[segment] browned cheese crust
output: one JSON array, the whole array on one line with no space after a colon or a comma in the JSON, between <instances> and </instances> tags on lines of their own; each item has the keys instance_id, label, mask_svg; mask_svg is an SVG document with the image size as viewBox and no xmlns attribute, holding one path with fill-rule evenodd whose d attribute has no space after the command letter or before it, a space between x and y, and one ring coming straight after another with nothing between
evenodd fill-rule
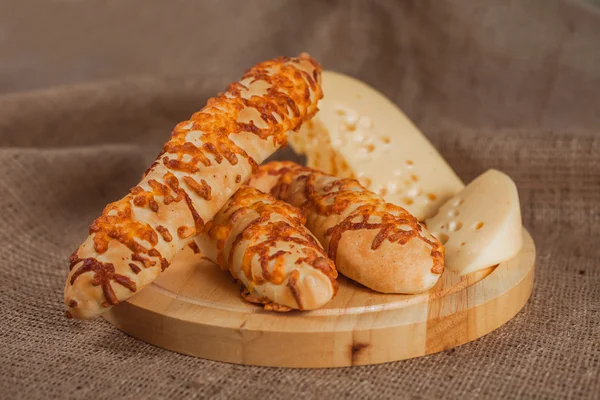
<instances>
[{"instance_id":1,"label":"browned cheese crust","mask_svg":"<svg viewBox=\"0 0 600 400\"><path fill-rule=\"evenodd\" d=\"M110 307L131 296L153 280L167 267L175 254L186 246L223 205L265 158L286 143L286 133L297 129L317 111L317 102L322 96L320 85L321 66L305 53L296 58L283 57L261 63L247 71L240 81L231 84L224 93L208 100L207 105L188 120L178 124L156 160L146 171L141 181L123 198L106 206L101 216L91 224L88 238L70 257L70 271L65 288L65 302L68 316L78 318L95 318Z\"/></svg>"},{"instance_id":2,"label":"browned cheese crust","mask_svg":"<svg viewBox=\"0 0 600 400\"><path fill-rule=\"evenodd\" d=\"M269 195L248 186L242 186L231 198L213 220L207 224L205 233L199 235L196 239L202 253L215 261L224 269L229 270L233 277L240 280L246 289L241 293L247 301L265 304L265 309L277 311L286 311L292 309L306 310L320 307L331 299L337 291L337 272L333 263L327 256L319 243L304 225L306 220L300 210Z\"/></svg>"},{"instance_id":3,"label":"browned cheese crust","mask_svg":"<svg viewBox=\"0 0 600 400\"><path fill-rule=\"evenodd\" d=\"M260 167L247 183L252 186L266 192L303 210L307 216L307 226L320 241L341 273L374 290L390 293L420 293L433 287L444 270L444 249L440 242L413 216L402 208L386 202L375 194L367 190L354 179L340 179L316 170L290 162L272 162Z\"/></svg>"}]
</instances>

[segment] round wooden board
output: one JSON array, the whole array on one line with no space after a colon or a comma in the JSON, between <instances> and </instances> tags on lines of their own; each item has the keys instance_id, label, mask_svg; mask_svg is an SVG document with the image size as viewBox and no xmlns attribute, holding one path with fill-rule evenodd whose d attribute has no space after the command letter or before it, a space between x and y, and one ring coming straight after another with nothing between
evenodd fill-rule
<instances>
[{"instance_id":1,"label":"round wooden board","mask_svg":"<svg viewBox=\"0 0 600 400\"><path fill-rule=\"evenodd\" d=\"M534 277L535 247L530 235L524 230L524 247L515 258L498 266L464 277L446 271L434 289L422 295L389 295L376 293L340 277L340 288L336 297L324 307L316 311L282 313L266 312L261 307L247 303L241 299L238 286L227 272L187 250L180 255L159 279L132 298L107 312L104 317L118 328L132 336L165 349L208 359L242 364L285 367L336 367L382 363L425 355L456 347L485 335L510 320L526 303L532 291Z\"/></svg>"}]
</instances>

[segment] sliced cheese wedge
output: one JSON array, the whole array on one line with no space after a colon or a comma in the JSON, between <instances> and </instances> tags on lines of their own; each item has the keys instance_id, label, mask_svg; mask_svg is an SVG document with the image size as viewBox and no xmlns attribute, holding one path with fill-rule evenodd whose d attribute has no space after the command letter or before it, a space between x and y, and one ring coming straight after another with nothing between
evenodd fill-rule
<instances>
[{"instance_id":1,"label":"sliced cheese wedge","mask_svg":"<svg viewBox=\"0 0 600 400\"><path fill-rule=\"evenodd\" d=\"M298 133L290 135L290 143L296 152L307 155L307 165L336 176L355 178L365 187L384 197L386 201L401 206L421 220L432 216L443 203L462 189L464 185L433 146L396 105L379 92L359 80L335 72L325 71L322 76L324 97L318 104L320 111L309 123L305 123Z\"/></svg>"},{"instance_id":2,"label":"sliced cheese wedge","mask_svg":"<svg viewBox=\"0 0 600 400\"><path fill-rule=\"evenodd\" d=\"M515 183L506 174L492 169L479 176L457 195L445 203L434 217L425 221L429 231L441 241L445 249L445 267L461 275L468 274L495 265L512 258L519 252L522 246L522 225L518 193Z\"/></svg>"}]
</instances>

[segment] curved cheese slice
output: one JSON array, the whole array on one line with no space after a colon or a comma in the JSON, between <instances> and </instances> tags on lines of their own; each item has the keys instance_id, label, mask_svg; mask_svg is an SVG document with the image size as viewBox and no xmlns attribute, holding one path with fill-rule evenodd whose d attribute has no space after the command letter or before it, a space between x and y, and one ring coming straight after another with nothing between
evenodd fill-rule
<instances>
[{"instance_id":1,"label":"curved cheese slice","mask_svg":"<svg viewBox=\"0 0 600 400\"><path fill-rule=\"evenodd\" d=\"M522 223L517 188L513 181L503 173L492 169L479 176L462 191L443 205L436 216L425 221L429 231L441 241L445 248L445 267L461 275L471 273L498 264L514 257L522 248Z\"/></svg>"},{"instance_id":2,"label":"curved cheese slice","mask_svg":"<svg viewBox=\"0 0 600 400\"><path fill-rule=\"evenodd\" d=\"M366 188L382 196L386 201L403 207L421 221L432 216L443 203L462 189L464 185L428 140L411 122L396 105L379 92L362 82L350 77L326 70L322 76L324 97L318 104L320 112L296 133L290 135L290 142L295 151L307 155L308 166L340 177L357 179Z\"/></svg>"}]
</instances>

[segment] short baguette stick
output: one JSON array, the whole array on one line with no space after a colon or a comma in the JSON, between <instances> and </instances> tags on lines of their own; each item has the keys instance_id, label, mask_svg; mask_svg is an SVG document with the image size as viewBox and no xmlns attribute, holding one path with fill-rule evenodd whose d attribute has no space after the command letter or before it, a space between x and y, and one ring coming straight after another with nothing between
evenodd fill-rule
<instances>
[{"instance_id":1,"label":"short baguette stick","mask_svg":"<svg viewBox=\"0 0 600 400\"><path fill-rule=\"evenodd\" d=\"M205 232L195 237L195 241L203 255L220 265L222 269L227 270L246 287L244 297L249 301L264 304L266 310L287 311L291 309L309 310L321 307L329 301L337 291L337 272L333 263L327 256L319 243L303 224L306 220L300 210L269 195L248 186L243 186L229 200L225 205L207 225Z\"/></svg>"},{"instance_id":2,"label":"short baguette stick","mask_svg":"<svg viewBox=\"0 0 600 400\"><path fill-rule=\"evenodd\" d=\"M329 257L334 261L339 272L378 292L415 294L429 290L436 284L444 269L444 248L416 218L400 207L387 203L378 196L362 187L358 182L352 179L340 179L322 172L290 162L271 162L260 167L249 181L250 185L302 209L307 217L307 226L326 249Z\"/></svg>"},{"instance_id":3,"label":"short baguette stick","mask_svg":"<svg viewBox=\"0 0 600 400\"><path fill-rule=\"evenodd\" d=\"M242 184L261 162L285 143L287 132L298 129L302 123L316 113L318 100L322 97L320 82L321 67L305 53L296 58L281 58L261 63L247 71L241 81L231 84L225 92L209 100L204 108L192 116L190 120L178 124L155 162L149 167L141 181L124 198L106 206L101 216L91 224L88 237L70 258L70 271L65 288L65 301L68 317L87 319L95 318L112 306L130 297L154 280L167 266L177 252L184 248Z\"/></svg>"}]
</instances>

